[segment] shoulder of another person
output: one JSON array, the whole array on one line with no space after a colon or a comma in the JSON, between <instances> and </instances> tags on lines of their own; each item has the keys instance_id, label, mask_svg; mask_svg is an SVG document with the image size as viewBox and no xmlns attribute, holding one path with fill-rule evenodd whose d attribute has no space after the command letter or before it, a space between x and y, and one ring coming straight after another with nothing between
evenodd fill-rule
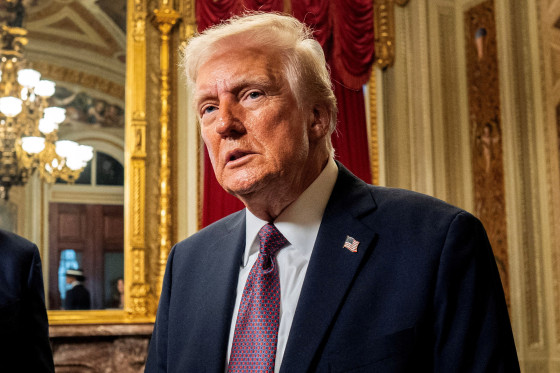
<instances>
[{"instance_id":1,"label":"shoulder of another person","mask_svg":"<svg viewBox=\"0 0 560 373\"><path fill-rule=\"evenodd\" d=\"M3 262L10 260L20 259L20 260L28 258L32 256L36 253L39 253L36 245L28 240L20 236L10 232L4 230L0 230L0 254L3 258Z\"/></svg>"}]
</instances>

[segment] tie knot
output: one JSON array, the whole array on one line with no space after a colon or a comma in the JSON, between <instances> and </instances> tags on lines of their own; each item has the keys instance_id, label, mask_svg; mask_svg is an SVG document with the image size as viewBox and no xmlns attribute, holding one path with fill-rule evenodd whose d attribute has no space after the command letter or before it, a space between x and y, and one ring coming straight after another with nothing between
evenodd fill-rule
<instances>
[{"instance_id":1,"label":"tie knot","mask_svg":"<svg viewBox=\"0 0 560 373\"><path fill-rule=\"evenodd\" d=\"M271 256L274 256L278 250L284 246L288 241L278 230L272 223L267 223L269 224L264 225L259 232L260 245L260 249L261 253Z\"/></svg>"}]
</instances>

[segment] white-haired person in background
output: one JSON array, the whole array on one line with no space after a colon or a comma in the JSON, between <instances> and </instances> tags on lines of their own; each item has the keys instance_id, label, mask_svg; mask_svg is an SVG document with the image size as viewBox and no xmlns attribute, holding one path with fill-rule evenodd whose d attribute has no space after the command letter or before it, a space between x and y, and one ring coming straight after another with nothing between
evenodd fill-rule
<instances>
[{"instance_id":1,"label":"white-haired person in background","mask_svg":"<svg viewBox=\"0 0 560 373\"><path fill-rule=\"evenodd\" d=\"M215 223L174 246L169 257L145 372L412 372L519 372L519 367L506 304L493 254L481 223L469 213L428 196L406 191L367 185L334 159L330 137L335 128L337 107L322 49L308 28L289 15L253 13L231 19L192 38L184 50L184 66L203 137L218 181L224 189L241 200L246 208Z\"/></svg>"}]
</instances>

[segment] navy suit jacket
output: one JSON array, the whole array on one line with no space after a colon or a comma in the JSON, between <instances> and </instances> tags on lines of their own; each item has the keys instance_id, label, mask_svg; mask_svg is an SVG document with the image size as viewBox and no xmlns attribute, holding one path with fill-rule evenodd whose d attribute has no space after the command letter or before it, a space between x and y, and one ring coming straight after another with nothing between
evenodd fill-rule
<instances>
[{"instance_id":1,"label":"navy suit jacket","mask_svg":"<svg viewBox=\"0 0 560 373\"><path fill-rule=\"evenodd\" d=\"M339 176L326 208L301 292L281 367L281 372L403 372L422 371L445 372L519 372L519 367L503 291L492 251L481 223L467 212L430 197L408 191L372 186L361 181L339 164ZM240 211L221 220L176 245L169 255L155 327L149 349L146 372L224 372L229 335L239 271L245 246L245 211ZM356 254L343 247L348 235L360 242Z\"/></svg>"},{"instance_id":2,"label":"navy suit jacket","mask_svg":"<svg viewBox=\"0 0 560 373\"><path fill-rule=\"evenodd\" d=\"M45 308L42 272L40 257L36 245L14 234L0 230L0 371L8 373L15 372L54 372L53 358L49 342L47 313Z\"/></svg>"},{"instance_id":3,"label":"navy suit jacket","mask_svg":"<svg viewBox=\"0 0 560 373\"><path fill-rule=\"evenodd\" d=\"M87 310L91 308L90 299L90 294L83 284L79 283L69 290L68 290L66 294L65 305L65 310Z\"/></svg>"}]
</instances>

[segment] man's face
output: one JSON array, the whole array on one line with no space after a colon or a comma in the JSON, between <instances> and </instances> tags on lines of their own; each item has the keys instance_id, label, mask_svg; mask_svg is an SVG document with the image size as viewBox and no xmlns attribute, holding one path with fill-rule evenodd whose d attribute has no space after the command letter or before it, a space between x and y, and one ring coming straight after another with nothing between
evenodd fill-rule
<instances>
[{"instance_id":1,"label":"man's face","mask_svg":"<svg viewBox=\"0 0 560 373\"><path fill-rule=\"evenodd\" d=\"M200 118L202 137L208 149L210 158L218 181L227 191L239 197L251 196L256 192L274 192L280 197L308 182L310 143L310 127L313 121L313 110L298 109L296 100L284 75L280 56L267 51L252 49L240 49L233 46L215 54L199 69L195 89L195 107Z\"/></svg>"}]
</instances>

